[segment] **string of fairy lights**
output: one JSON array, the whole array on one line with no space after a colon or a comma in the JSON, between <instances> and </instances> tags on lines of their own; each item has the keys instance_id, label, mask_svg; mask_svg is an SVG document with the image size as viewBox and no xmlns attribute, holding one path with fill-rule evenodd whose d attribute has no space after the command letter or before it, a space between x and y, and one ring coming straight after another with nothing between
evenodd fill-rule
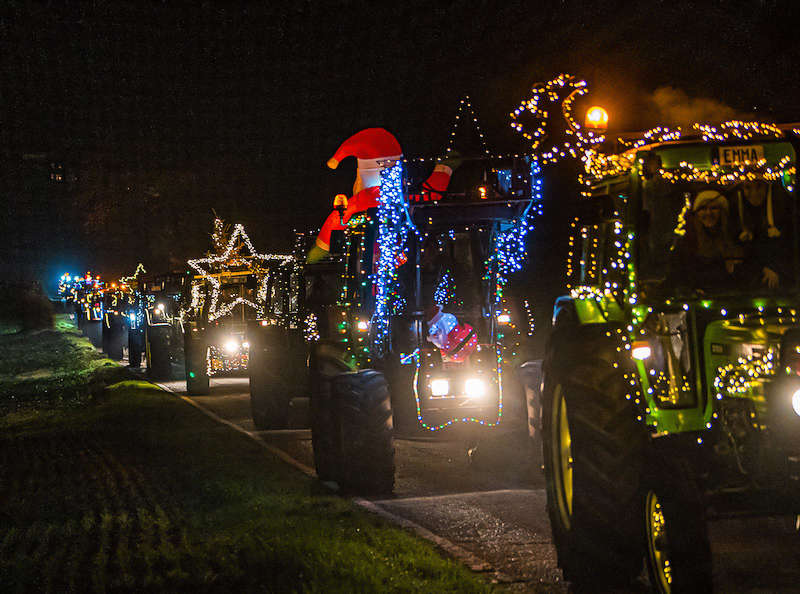
<instances>
[{"instance_id":1,"label":"string of fairy lights","mask_svg":"<svg viewBox=\"0 0 800 594\"><path fill-rule=\"evenodd\" d=\"M265 315L265 301L270 279L269 264L291 263L295 258L291 255L258 253L241 224L236 224L231 233L227 233L222 220L218 218L214 222L212 240L216 253L203 258L189 260L188 264L197 274L192 283L190 309L196 316L204 308L207 291L203 288L206 281L210 287L208 314L208 320L213 321L228 315L239 305L253 309L259 318ZM220 304L220 298L223 292L223 279L243 270L255 277L257 284L257 297L255 301L238 294ZM241 254L246 248L248 255Z\"/></svg>"},{"instance_id":2,"label":"string of fairy lights","mask_svg":"<svg viewBox=\"0 0 800 594\"><path fill-rule=\"evenodd\" d=\"M468 95L466 95L460 100L454 122L451 128L445 153L446 156L450 156L455 146L456 136L462 122L469 120L473 124L480 143L482 152L488 157L491 156L485 137Z\"/></svg>"},{"instance_id":3,"label":"string of fairy lights","mask_svg":"<svg viewBox=\"0 0 800 594\"><path fill-rule=\"evenodd\" d=\"M799 130L783 130L774 124L733 120L719 124L695 123L689 128L657 126L634 138L619 139L623 152L605 155L599 148L605 135L581 125L574 116L575 102L589 92L587 82L563 73L550 80L533 86L529 96L510 115L510 126L530 144L527 154L492 155L469 97L460 100L443 156L452 156L459 127L470 122L476 130L483 155L488 158L526 158L530 164L530 201L515 220L492 231L483 280L493 284L495 318L506 311L507 301L504 291L514 273L520 270L528 257L525 243L542 213L542 167L568 157L582 162L584 170L577 179L584 197L591 196L593 186L644 171L643 154L657 145L687 141L710 144L783 139ZM644 325L653 308L641 304L635 257L637 236L616 211L610 219L610 242L601 226L573 220L566 261L567 288L575 301L592 303L607 322L620 311L627 322L605 334L625 357L622 364L628 399L638 407L638 419L658 429L659 417L652 411L665 401L675 403L693 388L688 376L671 377L662 370L648 369L632 356L634 342L650 336ZM382 173L377 212L353 217L345 228L346 251L356 251L364 257L360 267L345 267L338 306L363 309L366 304L352 302L372 291L373 306L368 334L347 345L349 353L370 359L385 357L390 344L391 318L404 311L407 304L398 287L398 270L407 261L410 234L422 245L430 231L423 225L418 229L409 215L404 164L434 160L422 157L404 158L388 165ZM216 218L212 235L214 254L187 262L198 275L191 288L191 308L199 313L208 298L209 322L228 315L239 305L254 309L262 317L269 290L292 292L281 275L271 272L272 264L301 268L296 258L287 255L258 253L240 224L230 231ZM671 167L658 166L657 175L667 183L699 183L726 186L754 180L779 181L792 192L797 169L788 155L773 163L763 158L729 164L711 163L704 165L683 161ZM494 426L501 421L503 410L503 374L507 348L500 339L492 346L498 394L498 412L496 420L461 415L433 425L423 418L422 394L434 363L430 352L418 349L402 358L406 363L415 365L414 384L418 422L432 432L462 421ZM716 397L749 393L775 371L777 352L774 348L719 366L713 382ZM220 279L243 268L258 278L255 301L239 296L225 300ZM316 314L310 313L295 320L309 343L320 340L321 330ZM456 292L455 278L442 278L433 298L437 304L447 303ZM719 308L719 317L764 324L766 318ZM566 124L563 139L557 140L548 131L558 113ZM377 250L371 251L365 228L375 227ZM340 335L347 336L347 325L356 323L344 314L338 325ZM64 295L76 294L71 278L62 278ZM498 172L498 184L510 185L510 171ZM533 319L526 300L529 334L533 332ZM710 429L718 414L711 409L706 427ZM675 233L685 228L685 207ZM626 197L621 195L616 208L626 210ZM683 312L699 306L687 302L680 305ZM140 271L120 280L133 283Z\"/></svg>"}]
</instances>

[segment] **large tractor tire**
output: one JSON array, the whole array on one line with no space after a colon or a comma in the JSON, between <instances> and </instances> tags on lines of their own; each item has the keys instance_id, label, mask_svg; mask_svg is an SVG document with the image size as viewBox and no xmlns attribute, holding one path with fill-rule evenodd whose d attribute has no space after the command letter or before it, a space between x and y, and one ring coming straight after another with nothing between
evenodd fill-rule
<instances>
[{"instance_id":1,"label":"large tractor tire","mask_svg":"<svg viewBox=\"0 0 800 594\"><path fill-rule=\"evenodd\" d=\"M338 357L317 353L312 353L309 366L310 382L310 420L315 467L319 479L323 481L340 481L340 467L342 458L340 425L336 416L337 410L333 403L332 384L334 376L350 370Z\"/></svg>"},{"instance_id":2,"label":"large tractor tire","mask_svg":"<svg viewBox=\"0 0 800 594\"><path fill-rule=\"evenodd\" d=\"M387 381L396 388L391 391L391 405L394 431L394 435L414 436L422 432L417 413L417 405L413 387L414 381L413 365L401 365L398 355L393 355L388 359L384 371Z\"/></svg>"},{"instance_id":3,"label":"large tractor tire","mask_svg":"<svg viewBox=\"0 0 800 594\"><path fill-rule=\"evenodd\" d=\"M102 320L84 320L82 329L83 333L96 348L102 348Z\"/></svg>"},{"instance_id":4,"label":"large tractor tire","mask_svg":"<svg viewBox=\"0 0 800 594\"><path fill-rule=\"evenodd\" d=\"M153 379L168 380L172 377L170 350L169 338L170 326L146 326L145 333L146 358L148 371L148 376Z\"/></svg>"},{"instance_id":5,"label":"large tractor tire","mask_svg":"<svg viewBox=\"0 0 800 594\"><path fill-rule=\"evenodd\" d=\"M333 391L336 414L340 429L342 458L339 470L339 484L344 490L367 495L389 495L394 488L395 466L392 413L388 385L382 373L374 370L364 370L359 372L337 375L333 381Z\"/></svg>"},{"instance_id":6,"label":"large tractor tire","mask_svg":"<svg viewBox=\"0 0 800 594\"><path fill-rule=\"evenodd\" d=\"M542 449L543 445L542 434L542 401L541 394L542 360L524 362L518 369L518 376L523 386L526 406L527 428L531 450L532 465L538 470L542 463Z\"/></svg>"},{"instance_id":7,"label":"large tractor tire","mask_svg":"<svg viewBox=\"0 0 800 594\"><path fill-rule=\"evenodd\" d=\"M288 421L290 401L293 395L289 379L294 379L295 383L299 378L288 378L283 375L292 371L285 363L285 357L280 351L281 344L277 341L264 344L258 339L255 346L251 347L248 365L252 416L256 427L261 430L286 428ZM264 337L266 342L273 338L278 338L274 332Z\"/></svg>"},{"instance_id":8,"label":"large tractor tire","mask_svg":"<svg viewBox=\"0 0 800 594\"><path fill-rule=\"evenodd\" d=\"M625 586L641 573L645 542L641 518L643 513L641 491L648 438L645 426L637 421L632 399L627 399L627 387L614 341L606 335L607 328L596 326L555 330L544 366L544 385L542 401L543 456L547 491L547 506L559 563L565 578L578 589L596 590L604 586Z\"/></svg>"},{"instance_id":9,"label":"large tractor tire","mask_svg":"<svg viewBox=\"0 0 800 594\"><path fill-rule=\"evenodd\" d=\"M123 347L127 339L125 327L118 316L109 317L106 313L107 320L103 326L103 340L104 344L103 348L110 359L118 361L123 358Z\"/></svg>"},{"instance_id":10,"label":"large tractor tire","mask_svg":"<svg viewBox=\"0 0 800 594\"><path fill-rule=\"evenodd\" d=\"M184 355L187 393L190 395L207 395L210 391L210 379L208 373L208 346L204 340L200 339L191 339L187 334L184 344Z\"/></svg>"},{"instance_id":11,"label":"large tractor tire","mask_svg":"<svg viewBox=\"0 0 800 594\"><path fill-rule=\"evenodd\" d=\"M135 368L140 368L142 360L144 336L142 329L128 329L128 352L129 366Z\"/></svg>"},{"instance_id":12,"label":"large tractor tire","mask_svg":"<svg viewBox=\"0 0 800 594\"><path fill-rule=\"evenodd\" d=\"M645 487L642 491L644 499L644 510L643 517L647 542L646 554L648 575L653 591L660 594L712 592L712 560L704 507L698 486L685 466L670 458L661 456L648 465L651 470L646 477Z\"/></svg>"}]
</instances>

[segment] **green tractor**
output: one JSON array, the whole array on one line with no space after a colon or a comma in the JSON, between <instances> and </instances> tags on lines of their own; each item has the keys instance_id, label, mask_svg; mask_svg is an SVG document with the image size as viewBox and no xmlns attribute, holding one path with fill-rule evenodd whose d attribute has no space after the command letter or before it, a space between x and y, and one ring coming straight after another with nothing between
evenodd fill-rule
<instances>
[{"instance_id":1,"label":"green tractor","mask_svg":"<svg viewBox=\"0 0 800 594\"><path fill-rule=\"evenodd\" d=\"M797 129L767 124L729 122L717 125L696 125L689 130L659 128L623 140L623 148L611 154L588 150L566 261L567 295L557 299L543 369L540 410L549 513L559 562L567 580L585 586L632 581L647 564L652 587L659 592L708 591L711 587L711 561L706 520L740 514L797 514L800 509L800 272L796 188Z\"/></svg>"}]
</instances>

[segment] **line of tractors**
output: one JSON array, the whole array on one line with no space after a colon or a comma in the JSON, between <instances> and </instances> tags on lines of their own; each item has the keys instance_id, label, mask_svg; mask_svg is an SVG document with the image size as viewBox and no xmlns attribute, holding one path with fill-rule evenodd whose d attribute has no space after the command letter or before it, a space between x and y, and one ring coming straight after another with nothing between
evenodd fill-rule
<instances>
[{"instance_id":1,"label":"line of tractors","mask_svg":"<svg viewBox=\"0 0 800 594\"><path fill-rule=\"evenodd\" d=\"M559 562L567 580L589 589L631 583L646 568L652 588L658 592L707 591L712 586L707 520L754 513L797 517L800 507L800 263L796 171L800 126L737 121L650 130L611 142L593 120L579 126L571 117L574 100L585 93L585 84L563 76L534 88L534 96L512 114L512 126L533 144L529 154L464 159L451 152L439 160L406 160L397 141L385 130L369 129L347 140L328 163L332 168L351 155L359 161L352 197L340 196L318 236L300 235L287 254L258 254L241 228L215 223L213 252L189 263L191 273L103 285L89 276L68 280L83 330L112 357L121 358L126 340L130 364L139 365L143 353L153 377L168 377L182 358L189 394L209 393L209 376L240 372L249 376L253 420L259 429L285 429L294 399L308 397L316 473L350 493L391 494L395 478L394 436L416 434L438 435L462 425L486 432L502 423L510 402L525 403L533 459L544 468L549 514ZM567 291L555 301L544 360L528 360L526 345L533 331L525 296L511 290L511 280L523 278L527 236L546 202L541 184L542 166L573 154L583 162L565 261ZM544 127L523 129L523 113L542 120L544 112L565 114L568 134L546 147Z\"/></svg>"}]
</instances>

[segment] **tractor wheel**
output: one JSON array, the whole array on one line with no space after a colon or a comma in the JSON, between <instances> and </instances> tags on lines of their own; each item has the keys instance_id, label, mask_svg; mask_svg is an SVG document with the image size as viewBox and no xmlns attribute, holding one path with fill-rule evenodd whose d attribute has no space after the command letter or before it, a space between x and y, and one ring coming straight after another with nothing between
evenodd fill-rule
<instances>
[{"instance_id":1,"label":"tractor wheel","mask_svg":"<svg viewBox=\"0 0 800 594\"><path fill-rule=\"evenodd\" d=\"M111 323L110 328L104 326L104 334L105 344L104 349L110 359L118 361L123 358L123 346L126 338L125 333L125 326L120 323L118 319L114 319Z\"/></svg>"},{"instance_id":2,"label":"tractor wheel","mask_svg":"<svg viewBox=\"0 0 800 594\"><path fill-rule=\"evenodd\" d=\"M626 399L627 392L622 370L615 367L616 347L600 328L582 332L557 330L552 339L545 365L545 380L542 397L543 459L547 489L547 505L559 562L565 578L579 589L596 589L601 585L627 585L641 573L644 542L641 518L641 486L648 435L643 424L637 421L631 400Z\"/></svg>"},{"instance_id":3,"label":"tractor wheel","mask_svg":"<svg viewBox=\"0 0 800 594\"><path fill-rule=\"evenodd\" d=\"M255 348L250 350L250 358L248 363L251 407L254 424L259 429L280 429L287 427L291 397L290 388L280 375L287 371L281 364L280 358L273 348Z\"/></svg>"},{"instance_id":4,"label":"tractor wheel","mask_svg":"<svg viewBox=\"0 0 800 594\"><path fill-rule=\"evenodd\" d=\"M541 387L542 365L541 360L524 362L517 371L524 390L527 413L527 427L531 452L531 464L538 473L542 464L542 408Z\"/></svg>"},{"instance_id":5,"label":"tractor wheel","mask_svg":"<svg viewBox=\"0 0 800 594\"><path fill-rule=\"evenodd\" d=\"M128 334L128 352L129 366L135 368L141 367L142 353L142 344L143 340L142 331L139 329L129 329Z\"/></svg>"},{"instance_id":6,"label":"tractor wheel","mask_svg":"<svg viewBox=\"0 0 800 594\"><path fill-rule=\"evenodd\" d=\"M648 574L653 591L662 594L685 592L712 592L712 560L703 503L699 495L699 489L684 468L668 459L660 459L648 466L655 471L647 479L643 490L644 504L643 516L647 542L647 560Z\"/></svg>"},{"instance_id":7,"label":"tractor wheel","mask_svg":"<svg viewBox=\"0 0 800 594\"><path fill-rule=\"evenodd\" d=\"M83 326L83 333L96 348L102 348L102 321L98 320L85 320Z\"/></svg>"},{"instance_id":8,"label":"tractor wheel","mask_svg":"<svg viewBox=\"0 0 800 594\"><path fill-rule=\"evenodd\" d=\"M310 422L315 466L318 477L323 481L339 481L339 470L342 456L341 449L341 436L339 432L339 423L335 416L337 411L333 404L332 391L332 380L338 374L350 370L341 360L333 356L328 356L312 353L310 364Z\"/></svg>"},{"instance_id":9,"label":"tractor wheel","mask_svg":"<svg viewBox=\"0 0 800 594\"><path fill-rule=\"evenodd\" d=\"M349 491L364 494L388 495L393 491L395 467L392 414L388 385L382 373L374 370L364 370L358 372L339 375L333 381L334 400L340 429L342 457L340 471L340 486Z\"/></svg>"},{"instance_id":10,"label":"tractor wheel","mask_svg":"<svg viewBox=\"0 0 800 594\"><path fill-rule=\"evenodd\" d=\"M208 373L208 347L204 340L194 340L187 337L185 340L185 349L184 353L185 363L185 369L187 392L190 395L207 395L210 391L210 381Z\"/></svg>"},{"instance_id":11,"label":"tractor wheel","mask_svg":"<svg viewBox=\"0 0 800 594\"><path fill-rule=\"evenodd\" d=\"M171 379L171 366L169 346L169 326L147 326L145 331L146 353L148 372L149 377L153 379L167 380Z\"/></svg>"}]
</instances>

